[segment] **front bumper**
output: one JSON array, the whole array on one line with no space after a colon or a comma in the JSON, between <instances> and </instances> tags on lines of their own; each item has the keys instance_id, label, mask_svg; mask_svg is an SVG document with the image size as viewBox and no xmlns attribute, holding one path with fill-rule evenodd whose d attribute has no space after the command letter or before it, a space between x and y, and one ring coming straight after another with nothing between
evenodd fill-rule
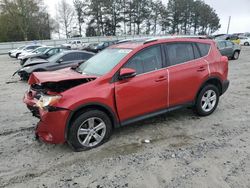
<instances>
[{"instance_id":1,"label":"front bumper","mask_svg":"<svg viewBox=\"0 0 250 188\"><path fill-rule=\"evenodd\" d=\"M15 75L17 73L20 77L22 80L28 80L30 75L30 74L24 71L18 71L15 73L13 74Z\"/></svg>"},{"instance_id":2,"label":"front bumper","mask_svg":"<svg viewBox=\"0 0 250 188\"><path fill-rule=\"evenodd\" d=\"M27 92L26 92L23 100L24 102L35 117L38 117L40 120L37 125L35 133L38 138L44 142L54 144L60 144L65 142L65 129L67 121L67 119L69 116L71 111L70 110L58 108L58 110L54 110L52 111L38 108L34 105L36 104L38 99L34 98L34 96L35 92L31 91Z\"/></svg>"},{"instance_id":3,"label":"front bumper","mask_svg":"<svg viewBox=\"0 0 250 188\"><path fill-rule=\"evenodd\" d=\"M38 138L42 140L44 142L54 144L60 144L65 143L65 130L67 119L70 113L70 111L68 110L63 110L55 111L51 112L39 109L40 119L40 120L37 125L36 131L35 131Z\"/></svg>"},{"instance_id":4,"label":"front bumper","mask_svg":"<svg viewBox=\"0 0 250 188\"><path fill-rule=\"evenodd\" d=\"M230 81L228 80L226 80L222 82L222 94L220 95L222 95L226 92L229 87Z\"/></svg>"}]
</instances>

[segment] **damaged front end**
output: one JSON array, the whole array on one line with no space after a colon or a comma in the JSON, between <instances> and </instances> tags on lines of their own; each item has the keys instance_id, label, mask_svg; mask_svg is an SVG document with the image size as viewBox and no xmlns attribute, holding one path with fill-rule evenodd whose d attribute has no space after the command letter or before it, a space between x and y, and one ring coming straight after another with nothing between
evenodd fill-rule
<instances>
[{"instance_id":1,"label":"damaged front end","mask_svg":"<svg viewBox=\"0 0 250 188\"><path fill-rule=\"evenodd\" d=\"M72 88L89 82L95 80L95 78L86 78L84 79L68 80L56 82L49 82L38 84L40 83L35 83L31 85L29 90L26 93L25 98L24 96L24 101L29 109L35 117L40 117L39 110L40 109L46 110L49 111L54 111L61 108L55 106L59 101L62 97L61 93Z\"/></svg>"}]
</instances>

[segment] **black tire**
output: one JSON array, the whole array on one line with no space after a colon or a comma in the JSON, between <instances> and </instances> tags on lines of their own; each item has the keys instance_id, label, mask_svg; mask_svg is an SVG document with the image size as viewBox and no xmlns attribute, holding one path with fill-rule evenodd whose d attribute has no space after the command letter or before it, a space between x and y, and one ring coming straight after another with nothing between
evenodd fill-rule
<instances>
[{"instance_id":1,"label":"black tire","mask_svg":"<svg viewBox=\"0 0 250 188\"><path fill-rule=\"evenodd\" d=\"M233 54L232 58L233 60L237 60L239 58L240 52L239 51L235 51Z\"/></svg>"},{"instance_id":2,"label":"black tire","mask_svg":"<svg viewBox=\"0 0 250 188\"><path fill-rule=\"evenodd\" d=\"M245 42L244 45L245 46L249 46L250 45L249 42Z\"/></svg>"},{"instance_id":3,"label":"black tire","mask_svg":"<svg viewBox=\"0 0 250 188\"><path fill-rule=\"evenodd\" d=\"M110 119L107 114L102 111L98 110L88 109L90 110L87 110L78 115L71 124L69 130L68 135L68 139L67 141L69 145L73 148L73 150L78 152L88 150L99 146L106 142L110 137L112 133L112 124ZM105 126L106 130L103 134L103 136L99 143L95 144L97 145L89 146L85 146L80 142L81 140L80 136L78 135L78 131L82 126L86 126L84 124L84 122L88 122L87 121L92 118L97 118L103 121ZM82 140L85 140L90 133L88 133L84 139L84 136ZM93 139L93 134L92 137ZM92 140L91 138L90 141Z\"/></svg>"},{"instance_id":4,"label":"black tire","mask_svg":"<svg viewBox=\"0 0 250 188\"><path fill-rule=\"evenodd\" d=\"M18 57L20 54L21 53L17 53L16 56L17 59Z\"/></svg>"},{"instance_id":5,"label":"black tire","mask_svg":"<svg viewBox=\"0 0 250 188\"><path fill-rule=\"evenodd\" d=\"M24 60L20 60L20 65L24 65L27 60L28 59L22 59Z\"/></svg>"},{"instance_id":6,"label":"black tire","mask_svg":"<svg viewBox=\"0 0 250 188\"><path fill-rule=\"evenodd\" d=\"M207 116L213 113L217 107L219 101L219 97L220 97L218 88L214 85L208 84L203 87L199 93L197 98L196 101L194 108L195 113L196 113L200 116ZM210 110L206 111L205 111L203 107L204 107L205 103L204 105L203 97L205 97L205 96L208 91L213 91L213 92L216 96L216 100L214 104L211 106L213 106Z\"/></svg>"}]
</instances>

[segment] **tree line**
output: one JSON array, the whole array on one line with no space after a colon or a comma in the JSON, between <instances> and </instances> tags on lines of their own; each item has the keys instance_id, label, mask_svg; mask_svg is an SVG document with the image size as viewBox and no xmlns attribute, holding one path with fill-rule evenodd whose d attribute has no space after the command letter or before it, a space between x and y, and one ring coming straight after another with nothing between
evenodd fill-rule
<instances>
[{"instance_id":1,"label":"tree line","mask_svg":"<svg viewBox=\"0 0 250 188\"><path fill-rule=\"evenodd\" d=\"M41 1L37 0L0 0L0 42L11 41L33 40L42 39L49 39L51 36L51 32L52 28L50 24L50 17L47 11L46 7Z\"/></svg>"},{"instance_id":2,"label":"tree line","mask_svg":"<svg viewBox=\"0 0 250 188\"><path fill-rule=\"evenodd\" d=\"M77 17L79 32L82 36L82 24L86 22L86 36L112 35L123 34L128 35L151 34L210 34L216 31L220 28L220 20L214 9L201 0L169 0L166 6L161 0L82 0L74 0L74 6Z\"/></svg>"},{"instance_id":3,"label":"tree line","mask_svg":"<svg viewBox=\"0 0 250 188\"><path fill-rule=\"evenodd\" d=\"M208 5L202 0L169 0L166 5L160 0L72 0L73 4L66 0L60 0L55 9L55 18L51 19L43 2L38 0L0 0L0 41L45 39L50 38L51 33L57 33L60 37L85 36L99 36L153 34L155 35L162 34L210 34L216 31L220 28L220 20L214 9Z\"/></svg>"}]
</instances>

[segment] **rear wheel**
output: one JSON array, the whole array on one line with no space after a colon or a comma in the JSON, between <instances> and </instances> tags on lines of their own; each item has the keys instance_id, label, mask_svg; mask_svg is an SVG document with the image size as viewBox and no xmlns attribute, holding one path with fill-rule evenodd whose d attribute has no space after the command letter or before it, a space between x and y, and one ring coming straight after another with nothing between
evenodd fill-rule
<instances>
[{"instance_id":1,"label":"rear wheel","mask_svg":"<svg viewBox=\"0 0 250 188\"><path fill-rule=\"evenodd\" d=\"M206 116L212 114L217 107L219 100L219 92L217 87L209 84L204 87L203 88L200 92L197 98L195 106L195 111L198 115L202 116Z\"/></svg>"},{"instance_id":2,"label":"rear wheel","mask_svg":"<svg viewBox=\"0 0 250 188\"><path fill-rule=\"evenodd\" d=\"M233 58L231 59L237 60L239 57L239 53L240 55L239 51L235 51L233 55Z\"/></svg>"},{"instance_id":3,"label":"rear wheel","mask_svg":"<svg viewBox=\"0 0 250 188\"><path fill-rule=\"evenodd\" d=\"M68 135L68 142L71 147L76 151L81 151L91 149L99 146L106 142L110 137L112 132L112 124L110 118L104 112L97 110L89 110L91 111L86 111L81 114L77 117L75 119L71 125Z\"/></svg>"}]
</instances>

